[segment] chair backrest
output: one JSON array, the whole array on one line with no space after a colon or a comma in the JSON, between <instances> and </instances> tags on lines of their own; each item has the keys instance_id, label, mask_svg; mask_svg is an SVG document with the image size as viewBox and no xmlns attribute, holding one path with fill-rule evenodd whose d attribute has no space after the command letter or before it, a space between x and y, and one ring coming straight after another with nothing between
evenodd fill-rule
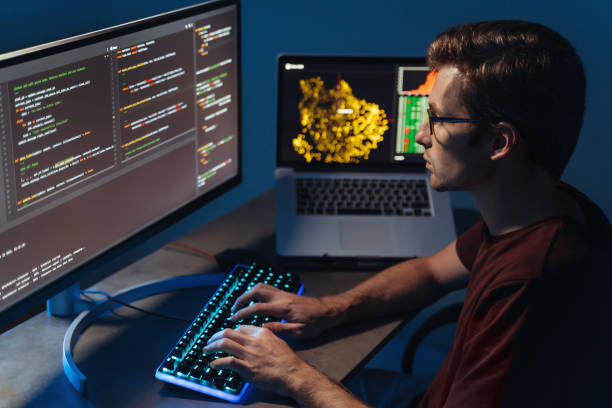
<instances>
[{"instance_id":1,"label":"chair backrest","mask_svg":"<svg viewBox=\"0 0 612 408\"><path fill-rule=\"evenodd\" d=\"M463 303L453 303L442 308L436 312L426 320L422 324L415 332L411 338L404 352L402 363L402 371L408 374L412 374L415 357L418 347L428 334L436 329L445 325L458 322L457 321L463 305Z\"/></svg>"}]
</instances>

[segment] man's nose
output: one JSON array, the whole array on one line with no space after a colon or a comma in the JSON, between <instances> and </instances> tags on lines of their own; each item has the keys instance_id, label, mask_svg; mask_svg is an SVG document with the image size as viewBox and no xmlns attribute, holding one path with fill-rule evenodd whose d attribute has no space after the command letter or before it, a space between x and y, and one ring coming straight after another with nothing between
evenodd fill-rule
<instances>
[{"instance_id":1,"label":"man's nose","mask_svg":"<svg viewBox=\"0 0 612 408\"><path fill-rule=\"evenodd\" d=\"M428 120L425 120L418 131L415 136L415 141L426 148L431 146L431 138L429 122Z\"/></svg>"}]
</instances>

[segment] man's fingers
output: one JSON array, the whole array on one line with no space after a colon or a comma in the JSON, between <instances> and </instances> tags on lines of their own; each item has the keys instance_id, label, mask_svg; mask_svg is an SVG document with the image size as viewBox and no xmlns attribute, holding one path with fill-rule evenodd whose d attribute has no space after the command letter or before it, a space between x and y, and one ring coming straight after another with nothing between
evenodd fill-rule
<instances>
[{"instance_id":1,"label":"man's fingers","mask_svg":"<svg viewBox=\"0 0 612 408\"><path fill-rule=\"evenodd\" d=\"M300 336L302 332L305 325L302 323L292 323L270 322L266 322L263 327L267 328L277 335L290 338L294 338Z\"/></svg>"},{"instance_id":2,"label":"man's fingers","mask_svg":"<svg viewBox=\"0 0 612 408\"><path fill-rule=\"evenodd\" d=\"M227 357L219 358L210 363L210 367L217 369L230 369L235 371L244 378L247 371L247 367L244 361L232 356Z\"/></svg>"},{"instance_id":3,"label":"man's fingers","mask_svg":"<svg viewBox=\"0 0 612 408\"><path fill-rule=\"evenodd\" d=\"M214 334L208 339L208 345L222 338L228 338L235 341L241 345L245 345L249 342L249 337L244 330L239 330L240 328L235 330L229 329L225 329Z\"/></svg>"},{"instance_id":4,"label":"man's fingers","mask_svg":"<svg viewBox=\"0 0 612 408\"><path fill-rule=\"evenodd\" d=\"M283 307L277 303L256 303L252 305L247 307L240 310L229 318L233 321L236 321L242 319L246 319L255 315L269 316L270 317L284 318L284 307Z\"/></svg>"},{"instance_id":5,"label":"man's fingers","mask_svg":"<svg viewBox=\"0 0 612 408\"><path fill-rule=\"evenodd\" d=\"M243 294L237 298L234 304L231 309L232 313L244 307L253 301L268 301L275 288L269 285L261 283L258 283L253 287Z\"/></svg>"},{"instance_id":6,"label":"man's fingers","mask_svg":"<svg viewBox=\"0 0 612 408\"><path fill-rule=\"evenodd\" d=\"M249 336L254 336L260 332L261 328L257 326L249 325L240 325L239 327L235 329L235 330L245 334Z\"/></svg>"},{"instance_id":7,"label":"man's fingers","mask_svg":"<svg viewBox=\"0 0 612 408\"><path fill-rule=\"evenodd\" d=\"M222 351L234 355L240 359L244 358L245 350L244 352L244 347L237 342L231 339L223 337L216 340L207 344L203 349L204 352Z\"/></svg>"}]
</instances>

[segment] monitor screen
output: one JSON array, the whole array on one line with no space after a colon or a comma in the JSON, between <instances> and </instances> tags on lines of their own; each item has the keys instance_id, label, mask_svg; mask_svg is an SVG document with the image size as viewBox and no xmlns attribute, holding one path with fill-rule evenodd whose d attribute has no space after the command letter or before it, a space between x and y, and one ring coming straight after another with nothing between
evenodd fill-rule
<instances>
[{"instance_id":1,"label":"monitor screen","mask_svg":"<svg viewBox=\"0 0 612 408\"><path fill-rule=\"evenodd\" d=\"M305 56L286 56L279 57L278 106L278 161L283 164L328 165L398 165L422 162L423 147L415 142L415 135L427 118L428 95L437 74L429 70L424 59L418 58Z\"/></svg>"},{"instance_id":2,"label":"monitor screen","mask_svg":"<svg viewBox=\"0 0 612 408\"><path fill-rule=\"evenodd\" d=\"M240 180L239 6L237 1L215 1L43 46L0 56L0 313L5 312L108 251L118 251L131 240L149 237L198 208Z\"/></svg>"}]
</instances>

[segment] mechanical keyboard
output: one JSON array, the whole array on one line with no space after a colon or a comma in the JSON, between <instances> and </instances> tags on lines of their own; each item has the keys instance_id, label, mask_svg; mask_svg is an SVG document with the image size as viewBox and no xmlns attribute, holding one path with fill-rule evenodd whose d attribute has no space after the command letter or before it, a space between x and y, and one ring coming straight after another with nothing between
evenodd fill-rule
<instances>
[{"instance_id":1,"label":"mechanical keyboard","mask_svg":"<svg viewBox=\"0 0 612 408\"><path fill-rule=\"evenodd\" d=\"M248 265L239 264L235 266L163 361L156 371L155 377L160 380L233 402L238 402L243 398L250 384L246 382L236 373L231 370L221 370L210 368L209 363L218 358L227 356L227 353L217 352L204 353L202 349L213 334L226 328L235 328L240 325L246 324L260 326L269 321L278 320L274 318L256 315L249 319L236 321L229 320L232 306L237 298L256 284L262 282L293 293L301 294L304 286L296 275L286 272L281 272L269 265L253 262Z\"/></svg>"}]
</instances>

